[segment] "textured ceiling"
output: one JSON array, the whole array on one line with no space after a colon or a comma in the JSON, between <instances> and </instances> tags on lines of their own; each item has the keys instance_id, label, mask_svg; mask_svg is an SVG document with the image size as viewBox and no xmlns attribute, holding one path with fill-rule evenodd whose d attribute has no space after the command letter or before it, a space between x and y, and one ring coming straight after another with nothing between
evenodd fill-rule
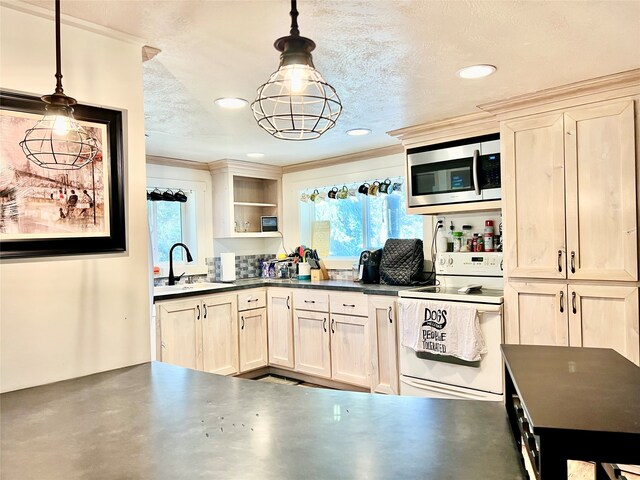
<instances>
[{"instance_id":1,"label":"textured ceiling","mask_svg":"<svg viewBox=\"0 0 640 480\"><path fill-rule=\"evenodd\" d=\"M257 89L278 66L278 53L273 47L274 39L288 34L290 2L286 0L241 1L149 0L62 0L62 13L147 39L149 45L162 50L155 58L144 63L145 115L148 154L207 162L223 158L247 159L246 152L264 152L262 162L281 165L310 161L399 143L384 133L390 130L477 111L475 105L564 84L640 67L640 1L496 1L302 0L298 2L300 33L317 42L313 63L338 92L345 108L336 126L317 141L291 142L273 139L256 124L248 107L238 111L223 110L213 104L215 97L233 96L253 100ZM455 71L477 62L497 65L497 74L482 80L461 80ZM344 131L358 127L371 128L371 136L349 138ZM28 0L32 4L53 9L53 0Z\"/></svg>"}]
</instances>

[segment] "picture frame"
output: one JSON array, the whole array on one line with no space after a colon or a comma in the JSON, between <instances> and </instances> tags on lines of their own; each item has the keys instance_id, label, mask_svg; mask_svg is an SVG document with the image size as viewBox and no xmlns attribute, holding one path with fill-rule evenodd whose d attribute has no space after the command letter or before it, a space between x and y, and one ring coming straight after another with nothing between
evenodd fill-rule
<instances>
[{"instance_id":1,"label":"picture frame","mask_svg":"<svg viewBox=\"0 0 640 480\"><path fill-rule=\"evenodd\" d=\"M0 259L26 258L50 256L94 254L126 251L125 201L124 188L123 124L121 111L79 104L74 106L74 118L98 140L98 153L93 161L79 169L55 170L38 165L27 159L19 144L25 136L24 126L31 128L45 115L45 105L40 97L0 90Z\"/></svg>"}]
</instances>

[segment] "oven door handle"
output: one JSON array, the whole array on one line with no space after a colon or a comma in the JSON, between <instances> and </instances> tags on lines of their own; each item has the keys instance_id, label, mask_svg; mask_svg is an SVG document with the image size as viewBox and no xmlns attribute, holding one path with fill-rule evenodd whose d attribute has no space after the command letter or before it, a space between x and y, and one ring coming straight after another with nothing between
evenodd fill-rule
<instances>
[{"instance_id":1,"label":"oven door handle","mask_svg":"<svg viewBox=\"0 0 640 480\"><path fill-rule=\"evenodd\" d=\"M478 164L480 151L476 149L473 154L473 166L472 164L473 172L473 178L475 190L475 195L480 195L480 188L478 180Z\"/></svg>"}]
</instances>

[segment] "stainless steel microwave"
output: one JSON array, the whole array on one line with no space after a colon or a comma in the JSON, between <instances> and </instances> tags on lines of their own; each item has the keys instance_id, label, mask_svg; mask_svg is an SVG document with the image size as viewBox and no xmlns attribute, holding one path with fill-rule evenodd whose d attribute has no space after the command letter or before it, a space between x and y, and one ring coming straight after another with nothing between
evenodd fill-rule
<instances>
[{"instance_id":1,"label":"stainless steel microwave","mask_svg":"<svg viewBox=\"0 0 640 480\"><path fill-rule=\"evenodd\" d=\"M499 133L463 140L407 150L408 202L410 207L476 202L501 199L500 148Z\"/></svg>"}]
</instances>

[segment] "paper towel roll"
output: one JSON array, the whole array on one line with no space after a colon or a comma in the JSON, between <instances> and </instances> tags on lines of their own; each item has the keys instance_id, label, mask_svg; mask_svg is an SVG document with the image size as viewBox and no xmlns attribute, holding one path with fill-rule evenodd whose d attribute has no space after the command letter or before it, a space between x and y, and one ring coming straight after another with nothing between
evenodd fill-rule
<instances>
[{"instance_id":1,"label":"paper towel roll","mask_svg":"<svg viewBox=\"0 0 640 480\"><path fill-rule=\"evenodd\" d=\"M231 252L226 253L221 253L221 270L222 268L221 277L221 282L232 282L236 280L235 254L236 253Z\"/></svg>"}]
</instances>

